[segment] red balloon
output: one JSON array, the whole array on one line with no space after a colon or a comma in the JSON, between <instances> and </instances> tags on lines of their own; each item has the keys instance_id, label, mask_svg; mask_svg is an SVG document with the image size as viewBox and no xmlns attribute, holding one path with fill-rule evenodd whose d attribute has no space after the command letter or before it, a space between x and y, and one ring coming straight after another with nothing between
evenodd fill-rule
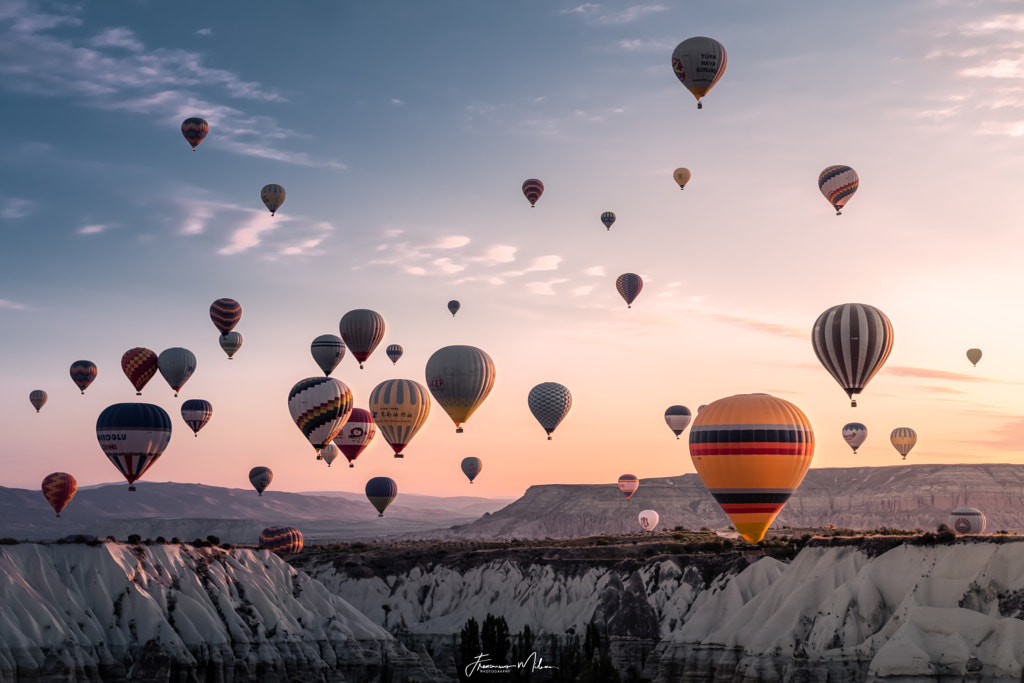
<instances>
[{"instance_id":1,"label":"red balloon","mask_svg":"<svg viewBox=\"0 0 1024 683\"><path fill-rule=\"evenodd\" d=\"M77 481L72 475L62 472L55 472L45 477L42 482L42 492L44 496L55 511L58 518L63 510L74 496L77 490Z\"/></svg>"}]
</instances>

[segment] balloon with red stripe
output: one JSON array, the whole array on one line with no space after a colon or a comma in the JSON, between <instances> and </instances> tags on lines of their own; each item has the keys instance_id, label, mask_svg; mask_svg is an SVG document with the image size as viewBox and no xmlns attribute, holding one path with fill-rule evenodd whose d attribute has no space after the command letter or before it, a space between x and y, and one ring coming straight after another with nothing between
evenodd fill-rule
<instances>
[{"instance_id":1,"label":"balloon with red stripe","mask_svg":"<svg viewBox=\"0 0 1024 683\"><path fill-rule=\"evenodd\" d=\"M59 517L61 513L74 496L77 490L77 481L72 475L62 472L54 472L43 479L41 487L43 495Z\"/></svg>"},{"instance_id":2,"label":"balloon with red stripe","mask_svg":"<svg viewBox=\"0 0 1024 683\"><path fill-rule=\"evenodd\" d=\"M124 352L121 361L122 370L137 391L137 395L141 395L142 389L156 373L158 368L158 355L150 349L142 347L136 347Z\"/></svg>"},{"instance_id":3,"label":"balloon with red stripe","mask_svg":"<svg viewBox=\"0 0 1024 683\"><path fill-rule=\"evenodd\" d=\"M635 493L639 486L639 478L632 474L622 474L618 480L618 488L625 496L628 499Z\"/></svg>"},{"instance_id":4,"label":"balloon with red stripe","mask_svg":"<svg viewBox=\"0 0 1024 683\"><path fill-rule=\"evenodd\" d=\"M303 535L297 528L289 526L273 526L264 529L261 533L259 539L260 548L265 549L280 555L295 554L301 552L303 545Z\"/></svg>"},{"instance_id":5,"label":"balloon with red stripe","mask_svg":"<svg viewBox=\"0 0 1024 683\"><path fill-rule=\"evenodd\" d=\"M76 360L70 367L70 375L72 380L84 395L85 390L94 381L97 375L97 366L92 361L84 360Z\"/></svg>"},{"instance_id":6,"label":"balloon with red stripe","mask_svg":"<svg viewBox=\"0 0 1024 683\"><path fill-rule=\"evenodd\" d=\"M769 527L801 482L811 462L814 451L813 429L806 415L792 403L763 393L732 396L713 402L698 414L691 427L689 444L692 461L704 484L744 539L752 543L761 541Z\"/></svg>"},{"instance_id":7,"label":"balloon with red stripe","mask_svg":"<svg viewBox=\"0 0 1024 683\"><path fill-rule=\"evenodd\" d=\"M523 193L533 208L544 191L544 185L539 179L527 179L522 186Z\"/></svg>"},{"instance_id":8,"label":"balloon with red stripe","mask_svg":"<svg viewBox=\"0 0 1024 683\"><path fill-rule=\"evenodd\" d=\"M236 326L240 319L242 312L241 306L236 300L229 298L220 298L212 303L209 311L212 322L222 335L226 335Z\"/></svg>"},{"instance_id":9,"label":"balloon with red stripe","mask_svg":"<svg viewBox=\"0 0 1024 683\"><path fill-rule=\"evenodd\" d=\"M349 467L354 467L354 461L368 446L376 434L377 428L371 413L367 410L354 407L342 430L333 438L333 444L338 447L349 463Z\"/></svg>"}]
</instances>

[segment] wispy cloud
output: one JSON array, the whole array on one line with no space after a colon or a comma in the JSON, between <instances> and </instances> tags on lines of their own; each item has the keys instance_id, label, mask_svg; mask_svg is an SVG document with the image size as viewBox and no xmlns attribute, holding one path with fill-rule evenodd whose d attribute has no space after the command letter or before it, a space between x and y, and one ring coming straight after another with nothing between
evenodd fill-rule
<instances>
[{"instance_id":1,"label":"wispy cloud","mask_svg":"<svg viewBox=\"0 0 1024 683\"><path fill-rule=\"evenodd\" d=\"M555 286L569 281L565 278L554 278L544 281L529 282L524 285L527 291L533 294L549 296L555 294Z\"/></svg>"},{"instance_id":2,"label":"wispy cloud","mask_svg":"<svg viewBox=\"0 0 1024 683\"><path fill-rule=\"evenodd\" d=\"M213 35L213 30L209 28L198 29L194 34L205 37L209 37Z\"/></svg>"},{"instance_id":3,"label":"wispy cloud","mask_svg":"<svg viewBox=\"0 0 1024 683\"><path fill-rule=\"evenodd\" d=\"M620 25L633 23L650 14L668 11L666 6L654 4L648 5L634 5L620 10L604 11L602 4L590 3L584 3L573 8L560 11L565 14L574 14L584 17L588 22L600 25Z\"/></svg>"},{"instance_id":4,"label":"wispy cloud","mask_svg":"<svg viewBox=\"0 0 1024 683\"><path fill-rule=\"evenodd\" d=\"M0 217L7 219L15 219L27 217L33 211L33 203L29 200L14 198L0 198Z\"/></svg>"},{"instance_id":5,"label":"wispy cloud","mask_svg":"<svg viewBox=\"0 0 1024 683\"><path fill-rule=\"evenodd\" d=\"M20 303L11 301L10 300L0 299L0 309L13 310L27 310L28 307Z\"/></svg>"},{"instance_id":6,"label":"wispy cloud","mask_svg":"<svg viewBox=\"0 0 1024 683\"><path fill-rule=\"evenodd\" d=\"M953 372L923 368L904 366L884 366L879 374L885 374L904 377L970 382L985 382L994 381L987 378L972 374Z\"/></svg>"},{"instance_id":7,"label":"wispy cloud","mask_svg":"<svg viewBox=\"0 0 1024 683\"><path fill-rule=\"evenodd\" d=\"M587 276L603 277L607 274L604 266L592 266L583 270L584 274L589 275Z\"/></svg>"},{"instance_id":8,"label":"wispy cloud","mask_svg":"<svg viewBox=\"0 0 1024 683\"><path fill-rule=\"evenodd\" d=\"M809 332L806 327L767 321L755 316L714 311L701 308L688 306L687 310L692 313L708 319L758 332L789 338L795 338L809 341Z\"/></svg>"},{"instance_id":9,"label":"wispy cloud","mask_svg":"<svg viewBox=\"0 0 1024 683\"><path fill-rule=\"evenodd\" d=\"M134 52L141 52L144 48L143 44L135 38L134 34L130 29L123 27L106 29L88 41L91 46L99 48L110 47L122 48Z\"/></svg>"},{"instance_id":10,"label":"wispy cloud","mask_svg":"<svg viewBox=\"0 0 1024 683\"><path fill-rule=\"evenodd\" d=\"M112 226L105 224L88 224L81 227L77 230L77 234L87 235L98 234L104 232Z\"/></svg>"}]
</instances>

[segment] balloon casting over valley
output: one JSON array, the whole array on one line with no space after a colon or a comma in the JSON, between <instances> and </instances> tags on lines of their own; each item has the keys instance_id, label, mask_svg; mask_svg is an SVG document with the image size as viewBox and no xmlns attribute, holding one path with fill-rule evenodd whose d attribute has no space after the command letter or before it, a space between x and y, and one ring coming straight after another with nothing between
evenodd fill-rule
<instances>
[{"instance_id":1,"label":"balloon casting over valley","mask_svg":"<svg viewBox=\"0 0 1024 683\"><path fill-rule=\"evenodd\" d=\"M428 496L519 497L531 486L599 484L637 535L675 526L678 512L657 499L661 479L696 472L720 532L761 543L811 468L1024 462L1023 322L1015 314L1024 246L1014 180L1024 172L1019 136L1024 101L984 48L1000 12L949 7L903 34L890 10L867 8L877 30L825 35L841 16L832 6L732 14L716 8L599 5L462 8L448 2L386 16L379 8L315 7L274 27L237 8L215 7L191 17L162 5L151 12L84 5L73 11L28 0L0 21L10 64L0 71L7 171L0 198L4 243L0 281L0 337L9 369L1 391L7 439L0 486L30 489L70 525L88 487L171 481L243 489L268 510L287 492L355 494L377 533ZM287 518L252 542L281 555L297 554L315 536ZM986 524L966 492L952 521L971 535ZM141 514L147 501L141 489L122 502L124 519ZM939 187L939 169L971 169Z\"/></svg>"}]
</instances>

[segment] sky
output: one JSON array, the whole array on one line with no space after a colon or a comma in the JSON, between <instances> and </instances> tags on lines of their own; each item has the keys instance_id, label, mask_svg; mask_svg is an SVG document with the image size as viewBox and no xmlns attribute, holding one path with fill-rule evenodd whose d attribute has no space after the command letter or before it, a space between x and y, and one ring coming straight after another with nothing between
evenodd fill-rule
<instances>
[{"instance_id":1,"label":"sky","mask_svg":"<svg viewBox=\"0 0 1024 683\"><path fill-rule=\"evenodd\" d=\"M34 489L50 471L70 471L82 486L122 480L95 440L95 419L108 404L140 400L163 406L174 422L171 444L143 479L247 488L250 467L269 465L278 491L361 491L370 476L391 476L403 493L516 497L536 483L613 483L625 471L644 479L693 473L686 437L677 440L662 419L668 405L696 406L739 393L766 392L793 402L810 417L817 443L813 467L885 466L902 462L887 438L894 427L912 426L920 437L906 463L1024 462L1024 322L1017 312L1024 254L1018 182L1024 175L1024 10L1018 2L869 1L850 7L809 1L654 4L452 0L357 3L310 2L289 13L277 3L87 3L8 0L0 12L0 347L6 360L0 395L0 485ZM400 461L379 435L352 467L325 467L288 415L287 394L296 381L321 374L308 349L314 336L337 333L340 316L357 307L377 310L388 325L382 344L361 369L349 353L334 372L363 408L374 385L390 377L424 381L425 360L443 345L477 345L494 359L497 382L460 435L438 403ZM809 333L820 312L847 301L876 305L893 321L895 348L854 407L814 356ZM138 397L119 367L122 353L135 347L192 349L199 367L177 398L158 374ZM671 72L671 52L691 36L713 36L728 52L728 68L701 108ZM570 388L573 407L549 442L526 406L530 387L550 380ZM241 302L243 346L230 362L220 348L208 306L222 296ZM817 190L818 173L834 163L856 168L861 186L839 217ZM215 405L212 420L195 438L180 418L180 402L201 397ZM193 154L179 128L190 115L208 119L211 132ZM99 378L82 396L67 371L79 358L97 363ZM630 309L616 292L615 278L626 271L642 275L644 288ZM261 204L258 191L268 182L285 186L288 198L274 217ZM842 425L865 422L870 434L855 456L841 437ZM525 179L541 178L546 192L532 209L520 190ZM483 470L471 486L458 465L468 455L482 458ZM694 174L683 193L671 178L680 165ZM50 398L38 415L27 399L34 388ZM392 342L406 350L396 365L383 352ZM976 368L964 356L972 346L985 353ZM610 231L599 222L604 210L618 215ZM452 298L463 306L453 319L445 305Z\"/></svg>"}]
</instances>

